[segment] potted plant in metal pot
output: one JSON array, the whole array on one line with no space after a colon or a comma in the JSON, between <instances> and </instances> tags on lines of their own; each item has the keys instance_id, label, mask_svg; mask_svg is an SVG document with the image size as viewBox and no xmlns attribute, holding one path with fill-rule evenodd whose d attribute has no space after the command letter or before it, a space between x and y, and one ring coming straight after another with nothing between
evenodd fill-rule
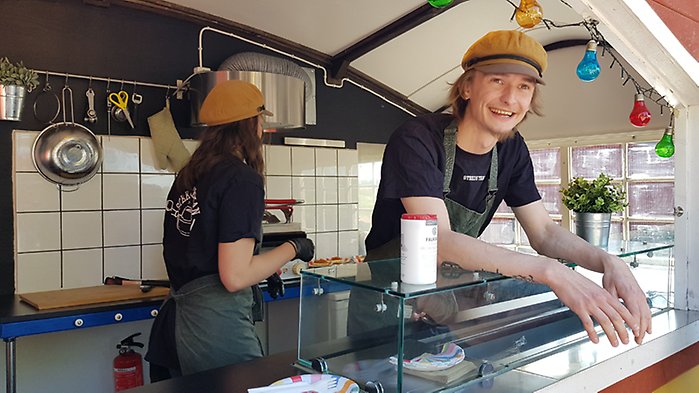
<instances>
[{"instance_id":1,"label":"potted plant in metal pot","mask_svg":"<svg viewBox=\"0 0 699 393\"><path fill-rule=\"evenodd\" d=\"M27 93L32 91L39 83L39 78L36 72L26 67L21 61L17 63L12 63L7 57L3 57L0 61L0 120L6 120L17 121L21 120L21 113L24 99Z\"/></svg>"},{"instance_id":2,"label":"potted plant in metal pot","mask_svg":"<svg viewBox=\"0 0 699 393\"><path fill-rule=\"evenodd\" d=\"M573 179L567 186L561 190L563 204L570 210L575 211L576 234L595 246L607 247L612 213L621 211L627 206L626 195L620 184L614 184L606 174L601 173L595 180L588 181L580 177Z\"/></svg>"}]
</instances>

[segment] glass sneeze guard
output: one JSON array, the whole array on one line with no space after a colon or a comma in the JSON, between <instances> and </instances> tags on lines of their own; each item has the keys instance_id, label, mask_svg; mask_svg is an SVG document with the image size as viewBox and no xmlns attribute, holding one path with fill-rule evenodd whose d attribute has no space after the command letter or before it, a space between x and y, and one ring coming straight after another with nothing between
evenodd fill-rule
<instances>
[{"instance_id":1,"label":"glass sneeze guard","mask_svg":"<svg viewBox=\"0 0 699 393\"><path fill-rule=\"evenodd\" d=\"M371 391L378 386L386 392L430 392L455 390L459 387L487 379L545 356L566 346L588 339L579 319L560 302L547 286L515 279L492 273L466 271L454 265L440 266L436 284L421 286L400 283L400 259L389 259L364 263L339 265L302 270L297 366L308 371L341 375L356 381L365 389ZM672 243L610 242L607 251L621 257L632 257L672 248Z\"/></svg>"}]
</instances>

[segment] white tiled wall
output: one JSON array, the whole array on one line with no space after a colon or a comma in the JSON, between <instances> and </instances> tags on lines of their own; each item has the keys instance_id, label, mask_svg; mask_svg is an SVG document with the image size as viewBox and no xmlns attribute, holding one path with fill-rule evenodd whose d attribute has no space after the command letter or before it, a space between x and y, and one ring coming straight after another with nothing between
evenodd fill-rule
<instances>
[{"instance_id":1,"label":"white tiled wall","mask_svg":"<svg viewBox=\"0 0 699 393\"><path fill-rule=\"evenodd\" d=\"M167 278L162 257L162 221L166 195L174 179L174 173L157 169L153 155L153 146L150 138L128 137L98 137L103 145L104 159L100 171L89 181L72 192L60 192L57 187L43 178L36 170L31 160L32 144L39 133L31 131L15 131L13 135L16 288L17 293L100 285L105 276L118 275L131 278L162 279ZM193 142L186 141L191 149Z\"/></svg>"},{"instance_id":2,"label":"white tiled wall","mask_svg":"<svg viewBox=\"0 0 699 393\"><path fill-rule=\"evenodd\" d=\"M300 223L302 228L316 244L316 258L339 256L344 257L351 257L359 254L358 211L358 150L271 145L265 147L266 179L266 198L273 199L295 198L304 200L304 204L294 207L293 221ZM276 215L283 220L281 214Z\"/></svg>"},{"instance_id":3,"label":"white tiled wall","mask_svg":"<svg viewBox=\"0 0 699 393\"><path fill-rule=\"evenodd\" d=\"M131 278L156 279L167 278L162 256L162 224L166 197L175 175L169 171L156 168L151 138L115 136L99 136L104 152L103 168L91 179L72 192L61 192L38 173L31 160L32 144L39 133L32 131L15 131L13 135L13 152L16 292L20 293L77 287L100 285L105 276L118 275ZM293 218L316 244L316 257L353 256L359 253L358 216L358 150L279 146L265 146L266 173L266 199L302 198L306 203L295 207ZM193 153L196 142L187 140L184 145Z\"/></svg>"}]
</instances>

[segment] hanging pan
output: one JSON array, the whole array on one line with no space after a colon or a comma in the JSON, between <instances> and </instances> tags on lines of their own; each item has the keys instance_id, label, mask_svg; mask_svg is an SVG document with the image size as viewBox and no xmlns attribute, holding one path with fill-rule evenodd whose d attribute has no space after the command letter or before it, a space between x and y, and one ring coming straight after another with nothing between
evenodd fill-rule
<instances>
[{"instance_id":1,"label":"hanging pan","mask_svg":"<svg viewBox=\"0 0 699 393\"><path fill-rule=\"evenodd\" d=\"M35 141L33 147L33 162L39 173L46 179L55 184L63 191L76 191L79 185L88 181L97 173L102 162L103 155L101 146L95 135L86 127L74 121L72 90L66 85L62 90L63 122L50 125L41 132ZM66 118L66 96L69 97L71 116L69 123Z\"/></svg>"}]
</instances>

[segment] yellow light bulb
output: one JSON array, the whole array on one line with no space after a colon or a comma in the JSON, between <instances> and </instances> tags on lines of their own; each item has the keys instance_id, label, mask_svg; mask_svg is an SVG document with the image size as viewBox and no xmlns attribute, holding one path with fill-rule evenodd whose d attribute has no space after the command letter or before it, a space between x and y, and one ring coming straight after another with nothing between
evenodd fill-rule
<instances>
[{"instance_id":1,"label":"yellow light bulb","mask_svg":"<svg viewBox=\"0 0 699 393\"><path fill-rule=\"evenodd\" d=\"M539 3L535 0L521 0L520 4L516 11L515 17L517 22L521 27L526 28L531 28L535 26L540 23L543 17L543 9Z\"/></svg>"}]
</instances>

